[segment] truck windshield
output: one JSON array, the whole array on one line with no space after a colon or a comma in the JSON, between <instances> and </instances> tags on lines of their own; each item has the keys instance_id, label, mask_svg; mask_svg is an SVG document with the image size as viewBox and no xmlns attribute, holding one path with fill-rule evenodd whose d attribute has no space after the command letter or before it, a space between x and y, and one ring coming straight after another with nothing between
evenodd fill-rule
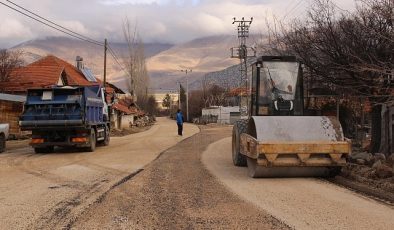
<instances>
[{"instance_id":1,"label":"truck windshield","mask_svg":"<svg viewBox=\"0 0 394 230\"><path fill-rule=\"evenodd\" d=\"M283 98L285 100L294 100L295 96L297 79L298 75L298 69L299 67L297 62L264 62L261 69L260 92L260 96L264 96L270 98L274 100L279 98Z\"/></svg>"}]
</instances>

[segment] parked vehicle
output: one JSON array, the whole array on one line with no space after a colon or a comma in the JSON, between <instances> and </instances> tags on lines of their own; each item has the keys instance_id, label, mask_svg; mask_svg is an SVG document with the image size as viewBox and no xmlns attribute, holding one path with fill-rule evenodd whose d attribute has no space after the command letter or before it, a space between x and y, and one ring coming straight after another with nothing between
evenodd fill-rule
<instances>
[{"instance_id":1,"label":"parked vehicle","mask_svg":"<svg viewBox=\"0 0 394 230\"><path fill-rule=\"evenodd\" d=\"M71 146L84 148L91 152L95 150L96 144L108 145L110 140L110 122L108 114L108 107L105 101L104 88L97 86L74 87L66 86L64 87L56 87L48 89L32 89L28 90L27 97L24 107L24 111L20 117L20 126L22 130L32 130L32 136L30 144L34 149L36 153L46 153L53 152L55 146Z\"/></svg>"},{"instance_id":2,"label":"parked vehicle","mask_svg":"<svg viewBox=\"0 0 394 230\"><path fill-rule=\"evenodd\" d=\"M4 151L6 147L6 141L8 137L9 133L9 124L0 124L0 153L4 152Z\"/></svg>"}]
</instances>

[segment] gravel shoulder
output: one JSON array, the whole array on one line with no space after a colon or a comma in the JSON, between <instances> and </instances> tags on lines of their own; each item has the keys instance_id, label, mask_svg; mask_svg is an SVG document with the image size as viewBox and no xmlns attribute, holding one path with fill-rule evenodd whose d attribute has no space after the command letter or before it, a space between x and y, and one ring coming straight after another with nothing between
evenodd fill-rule
<instances>
[{"instance_id":1,"label":"gravel shoulder","mask_svg":"<svg viewBox=\"0 0 394 230\"><path fill-rule=\"evenodd\" d=\"M58 149L52 154L35 154L25 141L17 141L10 144L5 153L0 154L0 229L60 229L68 225L88 207L114 186L145 167L150 162L158 157L160 153L181 141L199 132L198 126L185 123L185 134L182 138L177 135L177 127L174 121L164 118L159 118L157 123L147 131L122 137L111 138L110 146L98 147L95 152L90 153L84 152L77 152L71 149Z\"/></svg>"},{"instance_id":2,"label":"gravel shoulder","mask_svg":"<svg viewBox=\"0 0 394 230\"><path fill-rule=\"evenodd\" d=\"M159 158L151 163L139 174L108 192L100 201L93 205L70 226L73 229L288 229L288 227L262 210L236 196L211 175L201 162L201 155L208 145L222 138L230 136L232 127L201 126L201 132L183 141L161 154Z\"/></svg>"},{"instance_id":3,"label":"gravel shoulder","mask_svg":"<svg viewBox=\"0 0 394 230\"><path fill-rule=\"evenodd\" d=\"M227 187L242 198L254 204L295 229L392 229L394 225L394 208L333 184L324 180L311 178L257 179L248 178L246 168L234 167L231 161L231 138L225 138L210 145L203 155L203 161L207 168Z\"/></svg>"}]
</instances>

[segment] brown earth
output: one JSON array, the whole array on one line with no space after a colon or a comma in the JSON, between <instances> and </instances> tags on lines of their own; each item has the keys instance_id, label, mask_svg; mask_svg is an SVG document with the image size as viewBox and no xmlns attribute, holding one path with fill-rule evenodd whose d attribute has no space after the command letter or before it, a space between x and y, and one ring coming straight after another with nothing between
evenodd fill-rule
<instances>
[{"instance_id":1,"label":"brown earth","mask_svg":"<svg viewBox=\"0 0 394 230\"><path fill-rule=\"evenodd\" d=\"M148 125L146 126L140 127L134 126L130 128L126 128L121 130L117 129L112 129L111 132L111 137L120 137L128 135L137 133L142 132L149 130L152 126L153 125Z\"/></svg>"},{"instance_id":2,"label":"brown earth","mask_svg":"<svg viewBox=\"0 0 394 230\"><path fill-rule=\"evenodd\" d=\"M350 163L342 169L342 173L338 176L330 180L331 181L338 184L365 194L372 198L385 201L394 205L394 177L382 178L376 177L376 169L369 166Z\"/></svg>"},{"instance_id":3,"label":"brown earth","mask_svg":"<svg viewBox=\"0 0 394 230\"><path fill-rule=\"evenodd\" d=\"M94 205L74 223L70 227L74 229L212 229L288 229L287 226L252 204L241 199L229 191L207 171L201 161L201 155L208 145L231 134L231 127L201 126L201 132L192 137L185 140L165 152L155 161L145 168L143 172L108 192L105 197Z\"/></svg>"}]
</instances>

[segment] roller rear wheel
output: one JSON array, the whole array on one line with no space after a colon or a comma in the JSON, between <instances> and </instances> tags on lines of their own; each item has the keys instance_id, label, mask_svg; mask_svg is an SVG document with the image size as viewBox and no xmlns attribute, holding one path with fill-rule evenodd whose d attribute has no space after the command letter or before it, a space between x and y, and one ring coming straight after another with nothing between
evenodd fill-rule
<instances>
[{"instance_id":1,"label":"roller rear wheel","mask_svg":"<svg viewBox=\"0 0 394 230\"><path fill-rule=\"evenodd\" d=\"M248 120L237 120L233 127L232 142L232 157L233 163L236 167L237 166L245 167L247 163L246 162L246 156L242 155L240 152L240 135L243 133L247 133L247 126Z\"/></svg>"}]
</instances>

